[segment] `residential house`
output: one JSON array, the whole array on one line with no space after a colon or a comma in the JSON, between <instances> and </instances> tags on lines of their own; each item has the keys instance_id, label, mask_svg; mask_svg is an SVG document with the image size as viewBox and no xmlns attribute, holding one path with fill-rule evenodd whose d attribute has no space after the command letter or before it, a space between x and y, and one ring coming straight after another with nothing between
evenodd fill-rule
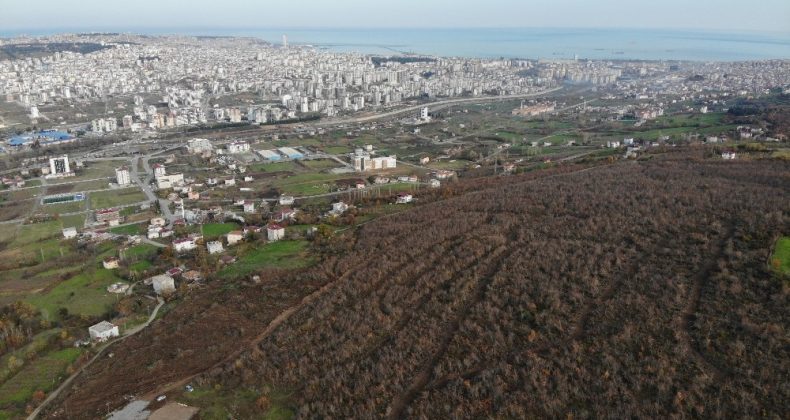
<instances>
[{"instance_id":1,"label":"residential house","mask_svg":"<svg viewBox=\"0 0 790 420\"><path fill-rule=\"evenodd\" d=\"M409 203L413 201L413 197L411 194L405 193L399 193L397 197L396 202L398 204L405 204Z\"/></svg>"},{"instance_id":2,"label":"residential house","mask_svg":"<svg viewBox=\"0 0 790 420\"><path fill-rule=\"evenodd\" d=\"M110 270L113 269L117 269L119 266L119 262L120 260L116 257L108 257L103 260L103 265L104 269Z\"/></svg>"},{"instance_id":3,"label":"residential house","mask_svg":"<svg viewBox=\"0 0 790 420\"><path fill-rule=\"evenodd\" d=\"M175 285L173 277L166 274L159 274L161 275L154 276L149 279L150 283L157 294L162 294L171 292L175 290Z\"/></svg>"},{"instance_id":4,"label":"residential house","mask_svg":"<svg viewBox=\"0 0 790 420\"><path fill-rule=\"evenodd\" d=\"M274 213L273 217L275 221L280 222L288 221L292 221L296 219L297 210L285 207Z\"/></svg>"},{"instance_id":5,"label":"residential house","mask_svg":"<svg viewBox=\"0 0 790 420\"><path fill-rule=\"evenodd\" d=\"M210 241L206 243L208 253L210 254L214 254L223 252L224 250L222 243L219 241Z\"/></svg>"},{"instance_id":6,"label":"residential house","mask_svg":"<svg viewBox=\"0 0 790 420\"><path fill-rule=\"evenodd\" d=\"M64 239L71 239L76 237L77 235L77 231L75 227L70 227L62 229L62 232Z\"/></svg>"},{"instance_id":7,"label":"residential house","mask_svg":"<svg viewBox=\"0 0 790 420\"><path fill-rule=\"evenodd\" d=\"M103 342L113 337L120 336L118 326L117 326L107 321L103 321L89 327L89 333L91 340Z\"/></svg>"},{"instance_id":8,"label":"residential house","mask_svg":"<svg viewBox=\"0 0 790 420\"><path fill-rule=\"evenodd\" d=\"M278 224L272 223L267 226L267 237L268 241L272 242L277 241L285 237L285 229Z\"/></svg>"},{"instance_id":9,"label":"residential house","mask_svg":"<svg viewBox=\"0 0 790 420\"><path fill-rule=\"evenodd\" d=\"M328 211L330 215L341 215L348 210L349 206L345 203L341 201L342 202L337 202L332 204L332 210Z\"/></svg>"},{"instance_id":10,"label":"residential house","mask_svg":"<svg viewBox=\"0 0 790 420\"><path fill-rule=\"evenodd\" d=\"M235 230L237 231L232 231L227 234L227 242L229 246L234 245L244 240L244 232L239 230Z\"/></svg>"},{"instance_id":11,"label":"residential house","mask_svg":"<svg viewBox=\"0 0 790 420\"><path fill-rule=\"evenodd\" d=\"M183 238L177 239L173 241L173 247L176 252L185 252L190 251L196 249L197 245L195 239L187 237L189 238Z\"/></svg>"}]
</instances>

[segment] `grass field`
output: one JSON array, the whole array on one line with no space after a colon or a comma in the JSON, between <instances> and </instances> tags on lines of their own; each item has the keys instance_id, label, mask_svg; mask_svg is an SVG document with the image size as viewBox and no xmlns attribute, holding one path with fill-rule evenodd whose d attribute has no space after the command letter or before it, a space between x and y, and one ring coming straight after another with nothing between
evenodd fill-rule
<instances>
[{"instance_id":1,"label":"grass field","mask_svg":"<svg viewBox=\"0 0 790 420\"><path fill-rule=\"evenodd\" d=\"M97 269L93 271L84 272L60 283L50 290L43 293L31 296L25 300L38 308L52 320L60 317L59 308L66 308L70 314L76 315L95 316L103 315L117 299L116 295L109 293L106 289L110 284L121 281L111 270Z\"/></svg>"},{"instance_id":2,"label":"grass field","mask_svg":"<svg viewBox=\"0 0 790 420\"><path fill-rule=\"evenodd\" d=\"M309 168L315 170L322 170L334 168L341 166L339 163L333 160L329 159L320 159L318 160L305 160L300 162Z\"/></svg>"},{"instance_id":3,"label":"grass field","mask_svg":"<svg viewBox=\"0 0 790 420\"><path fill-rule=\"evenodd\" d=\"M14 246L23 245L41 241L41 240L51 238L57 237L61 235L62 225L59 220L55 220L47 222L24 225L20 229L16 239L13 243Z\"/></svg>"},{"instance_id":4,"label":"grass field","mask_svg":"<svg viewBox=\"0 0 790 420\"><path fill-rule=\"evenodd\" d=\"M284 193L296 195L311 195L329 192L333 185L335 180L343 178L343 175L312 173L306 173L275 180L272 185L282 189Z\"/></svg>"},{"instance_id":5,"label":"grass field","mask_svg":"<svg viewBox=\"0 0 790 420\"><path fill-rule=\"evenodd\" d=\"M212 239L226 234L234 230L239 230L240 226L234 223L209 223L202 226L202 233L206 239Z\"/></svg>"},{"instance_id":6,"label":"grass field","mask_svg":"<svg viewBox=\"0 0 790 420\"><path fill-rule=\"evenodd\" d=\"M142 260L132 264L129 267L130 272L143 273L152 266L152 263L146 260Z\"/></svg>"},{"instance_id":7,"label":"grass field","mask_svg":"<svg viewBox=\"0 0 790 420\"><path fill-rule=\"evenodd\" d=\"M20 404L29 400L37 389L48 393L58 382L58 378L64 377L66 368L77 359L82 350L74 347L53 352L30 363L18 373L0 387L0 405Z\"/></svg>"},{"instance_id":8,"label":"grass field","mask_svg":"<svg viewBox=\"0 0 790 420\"><path fill-rule=\"evenodd\" d=\"M35 355L47 348L50 339L62 331L60 328L53 328L39 333L33 337L29 343L19 349L6 353L0 360L0 383L6 382L19 368L13 370L9 367L9 363L12 357L19 361L26 361L31 359Z\"/></svg>"},{"instance_id":9,"label":"grass field","mask_svg":"<svg viewBox=\"0 0 790 420\"><path fill-rule=\"evenodd\" d=\"M124 251L124 255L128 258L145 258L149 256L157 254L158 248L155 246L148 244L140 244L131 247Z\"/></svg>"},{"instance_id":10,"label":"grass field","mask_svg":"<svg viewBox=\"0 0 790 420\"><path fill-rule=\"evenodd\" d=\"M312 264L313 260L305 254L308 245L308 241L277 241L253 250L240 257L236 263L225 268L218 273L219 278L238 278L250 275L257 271L267 268L297 268L307 266Z\"/></svg>"},{"instance_id":11,"label":"grass field","mask_svg":"<svg viewBox=\"0 0 790 420\"><path fill-rule=\"evenodd\" d=\"M90 193L89 196L92 209L101 209L141 202L146 200L145 194L138 188L129 188L121 190L113 190Z\"/></svg>"},{"instance_id":12,"label":"grass field","mask_svg":"<svg viewBox=\"0 0 790 420\"><path fill-rule=\"evenodd\" d=\"M57 203L59 204L44 205L38 208L39 210L45 213L50 214L56 214L71 213L80 211L84 209L85 202L80 201L79 202Z\"/></svg>"},{"instance_id":13,"label":"grass field","mask_svg":"<svg viewBox=\"0 0 790 420\"><path fill-rule=\"evenodd\" d=\"M790 237L784 236L778 240L773 254L771 258L771 263L774 269L783 274L790 275Z\"/></svg>"},{"instance_id":14,"label":"grass field","mask_svg":"<svg viewBox=\"0 0 790 420\"><path fill-rule=\"evenodd\" d=\"M285 162L277 162L257 164L249 167L252 172L271 172L294 171L299 169L296 163L291 161L287 161Z\"/></svg>"},{"instance_id":15,"label":"grass field","mask_svg":"<svg viewBox=\"0 0 790 420\"><path fill-rule=\"evenodd\" d=\"M179 399L188 405L200 408L200 418L207 420L222 420L230 418L257 418L265 420L286 420L294 418L294 413L287 405L288 394L276 391L270 392L267 396L271 405L266 412L262 413L255 403L262 393L258 391L249 389L228 390L196 387L192 393L184 393Z\"/></svg>"},{"instance_id":16,"label":"grass field","mask_svg":"<svg viewBox=\"0 0 790 420\"><path fill-rule=\"evenodd\" d=\"M337 155L338 154L345 154L349 153L353 151L353 148L348 146L327 146L329 147L324 147L323 149L326 153L331 154Z\"/></svg>"},{"instance_id":17,"label":"grass field","mask_svg":"<svg viewBox=\"0 0 790 420\"><path fill-rule=\"evenodd\" d=\"M144 230L142 224L132 224L128 225L115 227L110 229L110 232L121 235L135 235L142 234Z\"/></svg>"}]
</instances>

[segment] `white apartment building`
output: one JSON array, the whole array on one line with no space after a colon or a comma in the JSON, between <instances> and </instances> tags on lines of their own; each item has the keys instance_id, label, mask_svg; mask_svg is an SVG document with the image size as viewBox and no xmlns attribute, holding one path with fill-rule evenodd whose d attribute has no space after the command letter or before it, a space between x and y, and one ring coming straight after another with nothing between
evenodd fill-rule
<instances>
[{"instance_id":1,"label":"white apartment building","mask_svg":"<svg viewBox=\"0 0 790 420\"><path fill-rule=\"evenodd\" d=\"M128 168L124 166L125 167L120 167L116 169L116 181L118 185L122 186L129 185L131 182L130 173Z\"/></svg>"}]
</instances>

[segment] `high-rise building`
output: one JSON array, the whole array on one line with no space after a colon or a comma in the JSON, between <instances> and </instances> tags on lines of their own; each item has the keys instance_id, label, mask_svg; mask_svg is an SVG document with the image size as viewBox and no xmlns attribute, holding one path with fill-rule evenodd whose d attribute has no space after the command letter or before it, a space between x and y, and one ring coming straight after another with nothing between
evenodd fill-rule
<instances>
[{"instance_id":1,"label":"high-rise building","mask_svg":"<svg viewBox=\"0 0 790 420\"><path fill-rule=\"evenodd\" d=\"M282 42L283 48L287 48L288 47L287 36L288 35L283 34L282 37Z\"/></svg>"},{"instance_id":2,"label":"high-rise building","mask_svg":"<svg viewBox=\"0 0 790 420\"><path fill-rule=\"evenodd\" d=\"M50 166L50 175L62 175L66 174L71 173L68 156L64 155L60 157L50 158L49 162Z\"/></svg>"},{"instance_id":3,"label":"high-rise building","mask_svg":"<svg viewBox=\"0 0 790 420\"><path fill-rule=\"evenodd\" d=\"M116 176L117 184L122 186L130 184L131 182L129 170L128 168L124 166L116 169Z\"/></svg>"}]
</instances>

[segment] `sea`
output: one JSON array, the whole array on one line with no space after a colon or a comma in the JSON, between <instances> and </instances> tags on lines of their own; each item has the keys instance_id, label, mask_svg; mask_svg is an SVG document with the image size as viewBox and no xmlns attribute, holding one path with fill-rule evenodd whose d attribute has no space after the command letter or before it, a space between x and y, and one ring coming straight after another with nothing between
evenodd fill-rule
<instances>
[{"instance_id":1,"label":"sea","mask_svg":"<svg viewBox=\"0 0 790 420\"><path fill-rule=\"evenodd\" d=\"M560 28L543 28L399 29L380 28L368 29L266 28L198 28L171 30L164 29L129 29L112 31L154 35L177 34L215 36L240 36L255 37L277 44L281 44L283 35L287 35L288 45L307 45L339 52L354 52L379 55L417 54L422 55L485 58L571 59L727 61L778 59L790 59L790 32L731 32L684 30ZM48 29L47 31L31 32L26 35L44 35L63 32L88 32L84 30ZM21 35L20 31L3 33L0 29L0 36L7 37Z\"/></svg>"}]
</instances>

